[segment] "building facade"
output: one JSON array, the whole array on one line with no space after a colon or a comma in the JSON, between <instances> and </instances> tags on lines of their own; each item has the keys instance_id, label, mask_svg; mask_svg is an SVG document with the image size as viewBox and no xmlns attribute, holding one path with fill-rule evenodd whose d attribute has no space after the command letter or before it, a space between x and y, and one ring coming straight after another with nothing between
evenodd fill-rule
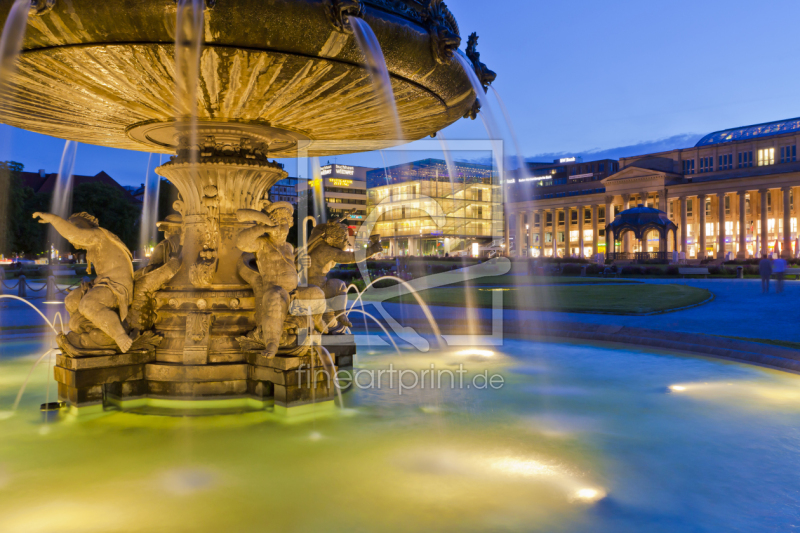
<instances>
[{"instance_id":1,"label":"building facade","mask_svg":"<svg viewBox=\"0 0 800 533\"><path fill-rule=\"evenodd\" d=\"M269 198L270 202L286 201L290 203L296 207L298 202L298 178L292 177L288 177L278 181L269 189Z\"/></svg>"},{"instance_id":2,"label":"building facade","mask_svg":"<svg viewBox=\"0 0 800 533\"><path fill-rule=\"evenodd\" d=\"M320 168L320 177L314 180L308 181L301 180L297 187L298 194L310 193L314 195L314 205L324 204L332 218L344 218L343 223L349 227L349 251L355 248L355 235L367 216L367 172L374 169L364 167L335 164L329 164Z\"/></svg>"},{"instance_id":3,"label":"building facade","mask_svg":"<svg viewBox=\"0 0 800 533\"><path fill-rule=\"evenodd\" d=\"M506 195L508 199L506 214L506 248L512 256L525 257L577 255L588 256L605 251L604 228L606 222L604 205L598 199L603 197L605 192L604 179L619 170L619 162L609 159L587 162L575 157L564 157L549 163L529 163L526 174L518 173L506 180Z\"/></svg>"},{"instance_id":4,"label":"building facade","mask_svg":"<svg viewBox=\"0 0 800 533\"><path fill-rule=\"evenodd\" d=\"M445 160L427 159L367 172L369 217L375 221L374 234L380 234L385 245L385 253L390 256L403 255L424 256L435 255L481 255L488 249L501 246L503 231L502 191L497 172L492 166L458 162L451 163L451 173Z\"/></svg>"},{"instance_id":5,"label":"building facade","mask_svg":"<svg viewBox=\"0 0 800 533\"><path fill-rule=\"evenodd\" d=\"M578 255L586 257L606 250L606 237L601 230L607 222L604 215L642 204L665 211L679 227L678 251L686 254L687 259L724 258L748 258L779 251L785 255L796 253L797 213L794 199L800 183L800 165L797 161L797 145L800 138L800 118L719 131L705 136L694 147L620 159L619 171L602 180L602 186L591 189L581 184L569 185L565 195L548 198L538 196L509 204L507 223L513 235L527 243L511 252L516 256L537 255ZM673 251L672 241L663 242L653 233L640 244L628 234L620 240L608 235L608 243L614 242L613 250L621 253Z\"/></svg>"}]
</instances>

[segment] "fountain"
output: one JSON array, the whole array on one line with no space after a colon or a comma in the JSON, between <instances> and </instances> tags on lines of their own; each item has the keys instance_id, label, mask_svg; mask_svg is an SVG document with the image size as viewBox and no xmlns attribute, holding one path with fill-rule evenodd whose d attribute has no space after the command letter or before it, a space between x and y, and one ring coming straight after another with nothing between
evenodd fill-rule
<instances>
[{"instance_id":1,"label":"fountain","mask_svg":"<svg viewBox=\"0 0 800 533\"><path fill-rule=\"evenodd\" d=\"M71 214L73 182L73 175L78 143L71 141L67 141L63 151L56 182L52 195L51 208L51 212L63 218L67 217ZM48 241L55 256L51 256L51 260L58 258L58 253L65 250L64 244L64 240L51 226L48 230Z\"/></svg>"},{"instance_id":2,"label":"fountain","mask_svg":"<svg viewBox=\"0 0 800 533\"><path fill-rule=\"evenodd\" d=\"M160 178L153 174L152 167L153 154L150 154L145 178L144 189L144 197L140 227L139 250L144 253L142 257L146 257L151 254L156 243L160 188Z\"/></svg>"},{"instance_id":3,"label":"fountain","mask_svg":"<svg viewBox=\"0 0 800 533\"><path fill-rule=\"evenodd\" d=\"M59 336L60 355L56 369L60 398L78 406L113 402L123 408L129 399L255 400L259 409L269 402L289 406L333 398L336 390L330 382L303 391L288 379L290 370L300 367L322 368L327 364L312 340L336 327L321 320L327 289L298 287L294 265L282 275L272 271L294 263L296 254L285 240L292 207L268 202L269 187L288 174L271 158L327 156L386 148L431 135L462 117L477 114L473 77L489 83L492 71L455 53L461 41L454 16L440 0L297 0L286 2L190 0L142 0L133 8L123 0L100 3L50 0L30 18L15 72L8 76L7 87L18 97L0 102L3 123L80 142L173 156L155 170L177 187L175 230L151 265L131 275L123 264L130 253L88 215L58 218L37 213L77 246L89 248L99 274L97 283L68 297L71 333ZM324 346L338 366L348 366L356 347L345 338ZM8 7L0 7L0 17L8 17ZM312 328L303 325L313 315Z\"/></svg>"}]
</instances>

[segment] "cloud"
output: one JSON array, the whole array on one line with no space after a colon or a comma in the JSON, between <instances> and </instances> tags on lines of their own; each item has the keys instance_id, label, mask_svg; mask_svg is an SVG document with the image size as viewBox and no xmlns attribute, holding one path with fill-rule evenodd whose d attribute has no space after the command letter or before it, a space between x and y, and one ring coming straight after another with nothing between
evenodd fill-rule
<instances>
[{"instance_id":1,"label":"cloud","mask_svg":"<svg viewBox=\"0 0 800 533\"><path fill-rule=\"evenodd\" d=\"M534 156L525 157L527 162L541 162L550 163L557 159L565 157L580 157L585 161L594 161L604 159L612 159L617 160L622 157L626 157L657 153L682 148L692 147L704 135L696 134L681 134L657 140L644 141L631 145L605 149L594 149L577 152L557 152L541 153ZM456 158L459 162L489 165L493 161L488 157L481 157L477 158ZM513 168L517 168L516 160L513 156L506 161Z\"/></svg>"},{"instance_id":2,"label":"cloud","mask_svg":"<svg viewBox=\"0 0 800 533\"><path fill-rule=\"evenodd\" d=\"M656 153L694 146L703 135L697 134L681 134L661 139L641 142L636 144L607 149L595 149L578 152L559 152L538 154L532 157L527 157L526 161L549 162L559 158L569 156L582 157L584 161L590 161L604 159L612 159Z\"/></svg>"}]
</instances>

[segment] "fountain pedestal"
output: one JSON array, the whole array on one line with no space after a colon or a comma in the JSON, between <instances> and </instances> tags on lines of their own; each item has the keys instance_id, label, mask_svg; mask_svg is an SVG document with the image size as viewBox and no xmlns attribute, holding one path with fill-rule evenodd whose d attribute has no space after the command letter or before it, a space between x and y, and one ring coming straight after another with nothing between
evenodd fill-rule
<instances>
[{"instance_id":1,"label":"fountain pedestal","mask_svg":"<svg viewBox=\"0 0 800 533\"><path fill-rule=\"evenodd\" d=\"M304 355L283 354L270 359L243 349L238 340L257 328L256 309L260 304L250 286L239 274L237 266L242 255L236 244L239 232L253 226L253 222L240 222L235 214L242 209L261 211L268 203L268 192L275 182L287 176L281 164L267 160L266 153L273 139L256 128L204 123L199 125L195 135L189 127L174 127L178 155L156 171L177 186L180 196L173 207L183 215L181 266L170 280L152 296L151 311L154 332L163 339L155 349L143 354L123 354L107 357L60 357L56 373L62 398L77 406L99 403L109 398L123 401L137 398L182 399L188 400L250 398L262 401L274 398L276 405L288 406L332 399L335 393L329 365L326 373L317 348ZM351 356L344 363L351 364L355 348L351 341L330 348L334 358Z\"/></svg>"}]
</instances>

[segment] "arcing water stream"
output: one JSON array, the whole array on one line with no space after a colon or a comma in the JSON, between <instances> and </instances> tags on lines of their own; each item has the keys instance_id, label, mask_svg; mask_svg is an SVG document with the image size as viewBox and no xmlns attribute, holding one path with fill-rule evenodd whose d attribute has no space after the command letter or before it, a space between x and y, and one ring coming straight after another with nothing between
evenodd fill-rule
<instances>
[{"instance_id":1,"label":"arcing water stream","mask_svg":"<svg viewBox=\"0 0 800 533\"><path fill-rule=\"evenodd\" d=\"M367 67L371 75L374 90L381 102L384 110L387 124L386 129L393 136L391 140L398 140L403 139L403 135L389 73L381 47L371 27L364 21L357 17L349 17L349 21L353 29L358 44L365 56Z\"/></svg>"},{"instance_id":2,"label":"arcing water stream","mask_svg":"<svg viewBox=\"0 0 800 533\"><path fill-rule=\"evenodd\" d=\"M76 141L66 141L63 152L56 183L52 193L51 204L51 213L66 219L71 215L73 186L73 175L78 144ZM48 225L48 243L56 250L60 253L67 249L66 241L55 229L52 225Z\"/></svg>"},{"instance_id":3,"label":"arcing water stream","mask_svg":"<svg viewBox=\"0 0 800 533\"><path fill-rule=\"evenodd\" d=\"M7 83L11 75L15 72L17 64L17 60L22 49L24 37L26 32L31 4L30 0L14 0L8 17L6 20L0 40L0 99L6 96Z\"/></svg>"},{"instance_id":4,"label":"arcing water stream","mask_svg":"<svg viewBox=\"0 0 800 533\"><path fill-rule=\"evenodd\" d=\"M140 226L140 231L139 250L143 251L145 256L149 254L152 247L154 247L157 239L157 227L159 206L160 186L160 177L152 172L152 161L155 155L151 153L148 159L148 165L144 183L145 189Z\"/></svg>"}]
</instances>

